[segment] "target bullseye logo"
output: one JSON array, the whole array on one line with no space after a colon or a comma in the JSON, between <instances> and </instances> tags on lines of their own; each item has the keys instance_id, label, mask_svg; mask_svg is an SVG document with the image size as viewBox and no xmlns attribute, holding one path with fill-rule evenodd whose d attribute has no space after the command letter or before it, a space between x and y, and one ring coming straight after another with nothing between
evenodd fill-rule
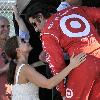
<instances>
[{"instance_id":1,"label":"target bullseye logo","mask_svg":"<svg viewBox=\"0 0 100 100\"><path fill-rule=\"evenodd\" d=\"M66 98L72 98L73 97L73 93L72 89L67 88L66 91Z\"/></svg>"},{"instance_id":2,"label":"target bullseye logo","mask_svg":"<svg viewBox=\"0 0 100 100\"><path fill-rule=\"evenodd\" d=\"M75 14L70 14L72 15L65 16L61 18L60 23L60 27L64 34L65 34L70 37L78 37L87 36L90 32L90 25L88 21L82 16Z\"/></svg>"}]
</instances>

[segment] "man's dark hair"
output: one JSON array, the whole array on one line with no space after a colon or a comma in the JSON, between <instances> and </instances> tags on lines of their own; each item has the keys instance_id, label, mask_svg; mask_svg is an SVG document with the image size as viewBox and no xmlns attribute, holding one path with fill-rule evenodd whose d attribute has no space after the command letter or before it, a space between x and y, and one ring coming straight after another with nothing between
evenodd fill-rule
<instances>
[{"instance_id":1,"label":"man's dark hair","mask_svg":"<svg viewBox=\"0 0 100 100\"><path fill-rule=\"evenodd\" d=\"M46 19L49 18L51 16L51 12L49 7L48 4L44 3L44 4L41 2L37 2L33 4L28 7L26 13L26 18L28 19L30 17L36 18L38 14L38 13L42 13L45 19L46 17Z\"/></svg>"}]
</instances>

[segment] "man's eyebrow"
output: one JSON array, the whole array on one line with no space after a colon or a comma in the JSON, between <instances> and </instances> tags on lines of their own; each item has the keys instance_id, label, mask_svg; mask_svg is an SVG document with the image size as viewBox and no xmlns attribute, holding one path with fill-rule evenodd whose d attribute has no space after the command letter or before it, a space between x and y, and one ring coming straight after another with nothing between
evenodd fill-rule
<instances>
[{"instance_id":1,"label":"man's eyebrow","mask_svg":"<svg viewBox=\"0 0 100 100\"><path fill-rule=\"evenodd\" d=\"M10 25L11 24L7 25L0 25L1 26L5 26L9 27Z\"/></svg>"}]
</instances>

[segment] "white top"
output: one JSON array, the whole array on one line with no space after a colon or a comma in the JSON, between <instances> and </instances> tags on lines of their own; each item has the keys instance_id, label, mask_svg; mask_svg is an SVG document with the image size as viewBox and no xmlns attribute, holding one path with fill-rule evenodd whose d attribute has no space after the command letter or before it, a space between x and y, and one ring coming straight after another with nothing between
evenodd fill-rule
<instances>
[{"instance_id":1,"label":"white top","mask_svg":"<svg viewBox=\"0 0 100 100\"><path fill-rule=\"evenodd\" d=\"M39 97L39 92L38 94L39 90L39 89L36 85L29 82L25 84L18 84L18 79L22 66L23 68L25 64L22 64L19 68L16 75L16 82L13 86L12 84L12 99L10 100L40 100Z\"/></svg>"},{"instance_id":2,"label":"white top","mask_svg":"<svg viewBox=\"0 0 100 100\"><path fill-rule=\"evenodd\" d=\"M57 9L57 11L63 10L64 9L70 6L69 3L68 4L65 0L63 3L62 1Z\"/></svg>"}]
</instances>

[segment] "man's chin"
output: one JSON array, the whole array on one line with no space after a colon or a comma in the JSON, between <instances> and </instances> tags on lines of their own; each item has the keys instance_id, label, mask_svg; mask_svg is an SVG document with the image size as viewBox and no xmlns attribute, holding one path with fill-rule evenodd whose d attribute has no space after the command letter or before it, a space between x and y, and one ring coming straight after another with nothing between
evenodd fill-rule
<instances>
[{"instance_id":1,"label":"man's chin","mask_svg":"<svg viewBox=\"0 0 100 100\"><path fill-rule=\"evenodd\" d=\"M36 32L39 32L39 30L35 29Z\"/></svg>"}]
</instances>

